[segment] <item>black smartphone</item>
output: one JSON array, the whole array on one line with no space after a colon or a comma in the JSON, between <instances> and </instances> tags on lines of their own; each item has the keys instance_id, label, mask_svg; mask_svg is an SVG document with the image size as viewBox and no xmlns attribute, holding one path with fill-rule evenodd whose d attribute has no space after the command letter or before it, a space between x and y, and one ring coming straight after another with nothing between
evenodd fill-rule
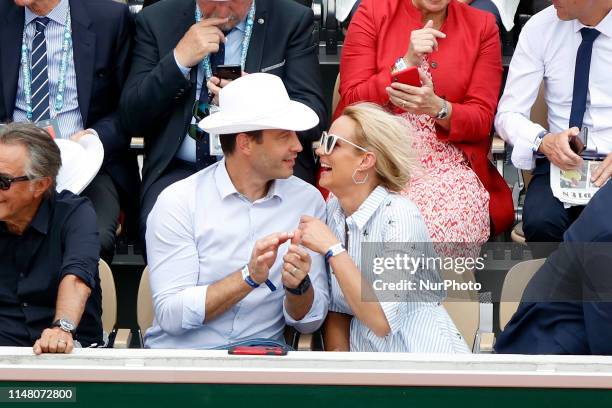
<instances>
[{"instance_id":1,"label":"black smartphone","mask_svg":"<svg viewBox=\"0 0 612 408\"><path fill-rule=\"evenodd\" d=\"M241 65L218 65L213 75L218 78L223 79L230 80L234 80L240 78L242 74L242 70Z\"/></svg>"},{"instance_id":2,"label":"black smartphone","mask_svg":"<svg viewBox=\"0 0 612 408\"><path fill-rule=\"evenodd\" d=\"M588 141L588 128L582 127L578 136L572 137L569 140L570 147L575 153L579 155L586 150Z\"/></svg>"}]
</instances>

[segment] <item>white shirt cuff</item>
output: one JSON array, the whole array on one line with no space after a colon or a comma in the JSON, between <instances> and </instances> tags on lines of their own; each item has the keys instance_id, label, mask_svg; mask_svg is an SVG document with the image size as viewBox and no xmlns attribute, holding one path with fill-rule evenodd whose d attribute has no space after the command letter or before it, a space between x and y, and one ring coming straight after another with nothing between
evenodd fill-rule
<instances>
[{"instance_id":1,"label":"white shirt cuff","mask_svg":"<svg viewBox=\"0 0 612 408\"><path fill-rule=\"evenodd\" d=\"M173 56L176 64L179 69L185 78L188 79L190 71L190 68L186 67L185 67L179 63L178 59L177 59L175 50L173 50Z\"/></svg>"},{"instance_id":2,"label":"white shirt cuff","mask_svg":"<svg viewBox=\"0 0 612 408\"><path fill-rule=\"evenodd\" d=\"M322 298L318 291L313 286L314 294L313 301L309 311L302 319L298 321L292 318L286 309L285 299L283 302L283 312L286 324L293 327L301 333L311 333L317 330L321 325L326 316L326 309Z\"/></svg>"},{"instance_id":3,"label":"white shirt cuff","mask_svg":"<svg viewBox=\"0 0 612 408\"><path fill-rule=\"evenodd\" d=\"M539 133L545 129L538 125L538 130L531 135L524 137L516 138L511 157L513 165L520 169L529 170L533 169L535 165L535 160L534 153L532 149L534 140Z\"/></svg>"},{"instance_id":4,"label":"white shirt cuff","mask_svg":"<svg viewBox=\"0 0 612 408\"><path fill-rule=\"evenodd\" d=\"M204 286L198 286L186 288L182 294L182 322L181 327L186 330L195 329L201 327L205 319L205 304L208 285Z\"/></svg>"}]
</instances>

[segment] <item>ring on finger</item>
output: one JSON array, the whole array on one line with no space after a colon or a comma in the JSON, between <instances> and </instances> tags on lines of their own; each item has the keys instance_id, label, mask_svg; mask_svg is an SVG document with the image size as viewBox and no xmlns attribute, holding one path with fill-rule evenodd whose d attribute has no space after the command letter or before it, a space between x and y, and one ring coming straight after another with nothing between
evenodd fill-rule
<instances>
[{"instance_id":1,"label":"ring on finger","mask_svg":"<svg viewBox=\"0 0 612 408\"><path fill-rule=\"evenodd\" d=\"M296 276L296 274L299 270L299 268L295 267L294 266L293 270L290 271L290 273L294 276Z\"/></svg>"},{"instance_id":2,"label":"ring on finger","mask_svg":"<svg viewBox=\"0 0 612 408\"><path fill-rule=\"evenodd\" d=\"M66 341L62 339L58 339L58 344L67 344L67 343Z\"/></svg>"}]
</instances>

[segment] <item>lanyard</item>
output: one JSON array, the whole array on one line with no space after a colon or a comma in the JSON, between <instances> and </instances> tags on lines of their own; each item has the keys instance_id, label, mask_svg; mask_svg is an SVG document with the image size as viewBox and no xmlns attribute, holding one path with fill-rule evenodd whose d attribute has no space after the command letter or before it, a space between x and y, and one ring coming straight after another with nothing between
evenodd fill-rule
<instances>
[{"instance_id":1,"label":"lanyard","mask_svg":"<svg viewBox=\"0 0 612 408\"><path fill-rule=\"evenodd\" d=\"M245 67L248 50L253 28L254 23L255 9L255 0L253 2L247 17L246 26L245 32L241 48L241 65L243 72ZM210 55L208 55L202 60L201 64L206 75L206 82L211 78L213 74L210 62ZM198 23L200 22L202 17L201 12L196 1L195 21Z\"/></svg>"},{"instance_id":2,"label":"lanyard","mask_svg":"<svg viewBox=\"0 0 612 408\"><path fill-rule=\"evenodd\" d=\"M61 61L60 66L60 74L58 82L58 89L55 98L55 109L56 115L60 112L63 106L66 83L66 76L68 64L68 58L72 47L71 24L70 8L68 8L66 15L65 25L63 37ZM28 61L30 53L27 43L25 26L22 39L21 56L21 67L24 80L24 90L26 102L26 113L28 121L32 121L32 110L31 69L30 62Z\"/></svg>"}]
</instances>

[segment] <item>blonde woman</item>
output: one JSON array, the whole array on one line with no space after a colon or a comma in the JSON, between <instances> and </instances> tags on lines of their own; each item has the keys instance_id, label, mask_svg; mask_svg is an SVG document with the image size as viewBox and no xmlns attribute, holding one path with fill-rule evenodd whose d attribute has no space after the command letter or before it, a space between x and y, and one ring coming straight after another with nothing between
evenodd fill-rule
<instances>
[{"instance_id":1,"label":"blonde woman","mask_svg":"<svg viewBox=\"0 0 612 408\"><path fill-rule=\"evenodd\" d=\"M320 184L334 194L327 204L327 225L315 218L304 216L300 223L303 245L311 250L325 255L330 267L331 299L330 312L324 328L326 350L355 351L442 352L451 353L468 352L467 346L445 310L439 303L407 298L395 302L379 301L363 297L362 288L368 288L361 266L362 243L403 243L431 241L423 219L415 204L398 193L407 185L414 170L416 161L406 140L406 129L400 120L373 104L364 103L348 107L334 123L328 133L324 132L317 153L321 161L322 172Z\"/></svg>"}]
</instances>

